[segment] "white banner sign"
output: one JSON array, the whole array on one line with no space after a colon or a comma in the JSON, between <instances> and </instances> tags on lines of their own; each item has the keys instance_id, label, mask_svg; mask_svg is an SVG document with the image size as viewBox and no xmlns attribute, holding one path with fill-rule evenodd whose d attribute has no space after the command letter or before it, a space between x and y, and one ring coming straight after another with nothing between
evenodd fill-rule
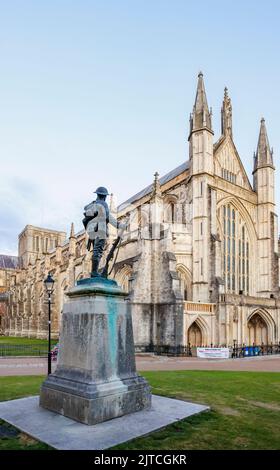
<instances>
[{"instance_id":1,"label":"white banner sign","mask_svg":"<svg viewBox=\"0 0 280 470\"><path fill-rule=\"evenodd\" d=\"M206 358L229 358L229 348L204 348L198 347L197 350L197 357Z\"/></svg>"}]
</instances>

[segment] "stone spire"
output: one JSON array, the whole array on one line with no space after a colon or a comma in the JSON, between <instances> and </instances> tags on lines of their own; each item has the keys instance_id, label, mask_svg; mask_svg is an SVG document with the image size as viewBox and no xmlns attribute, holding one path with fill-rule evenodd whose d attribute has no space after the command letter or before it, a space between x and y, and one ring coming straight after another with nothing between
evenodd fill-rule
<instances>
[{"instance_id":1,"label":"stone spire","mask_svg":"<svg viewBox=\"0 0 280 470\"><path fill-rule=\"evenodd\" d=\"M115 214L116 212L116 207L114 195L112 192L110 195L110 199L109 206L110 212Z\"/></svg>"},{"instance_id":2,"label":"stone spire","mask_svg":"<svg viewBox=\"0 0 280 470\"><path fill-rule=\"evenodd\" d=\"M150 216L149 214L150 228L150 236L152 240L160 239L161 235L161 225L163 221L163 201L160 182L159 179L159 175L157 171L154 175L152 194L151 200L149 206Z\"/></svg>"},{"instance_id":3,"label":"stone spire","mask_svg":"<svg viewBox=\"0 0 280 470\"><path fill-rule=\"evenodd\" d=\"M154 175L153 190L153 196L161 196L161 186L159 180L159 174L157 171Z\"/></svg>"},{"instance_id":4,"label":"stone spire","mask_svg":"<svg viewBox=\"0 0 280 470\"><path fill-rule=\"evenodd\" d=\"M69 256L75 256L77 240L75 235L74 224L72 221L71 226L69 240Z\"/></svg>"},{"instance_id":5,"label":"stone spire","mask_svg":"<svg viewBox=\"0 0 280 470\"><path fill-rule=\"evenodd\" d=\"M75 235L74 224L72 221L71 225L70 234L69 238L75 238Z\"/></svg>"},{"instance_id":6,"label":"stone spire","mask_svg":"<svg viewBox=\"0 0 280 470\"><path fill-rule=\"evenodd\" d=\"M225 86L224 93L224 98L221 110L221 131L223 136L229 135L232 136L232 109L231 100L229 96L228 95L228 90Z\"/></svg>"},{"instance_id":7,"label":"stone spire","mask_svg":"<svg viewBox=\"0 0 280 470\"><path fill-rule=\"evenodd\" d=\"M255 154L254 155L254 172L258 169L264 167L271 166L274 170L273 161L273 150L269 148L269 143L267 133L264 117L261 120L260 132L259 135L257 150Z\"/></svg>"},{"instance_id":8,"label":"stone spire","mask_svg":"<svg viewBox=\"0 0 280 470\"><path fill-rule=\"evenodd\" d=\"M209 111L205 89L203 78L203 74L201 71L198 76L198 81L197 90L194 107L193 108L193 112L190 118L190 134L195 131L201 129L206 129L210 130L213 134L212 127L211 116L212 112Z\"/></svg>"}]
</instances>

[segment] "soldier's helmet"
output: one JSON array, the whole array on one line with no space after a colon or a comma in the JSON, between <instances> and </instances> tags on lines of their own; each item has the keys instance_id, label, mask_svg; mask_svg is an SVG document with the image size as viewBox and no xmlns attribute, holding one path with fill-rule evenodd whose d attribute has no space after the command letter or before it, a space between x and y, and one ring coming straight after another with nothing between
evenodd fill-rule
<instances>
[{"instance_id":1,"label":"soldier's helmet","mask_svg":"<svg viewBox=\"0 0 280 470\"><path fill-rule=\"evenodd\" d=\"M98 187L95 192L98 195L103 195L105 196L109 195L109 194L106 188L104 187Z\"/></svg>"}]
</instances>

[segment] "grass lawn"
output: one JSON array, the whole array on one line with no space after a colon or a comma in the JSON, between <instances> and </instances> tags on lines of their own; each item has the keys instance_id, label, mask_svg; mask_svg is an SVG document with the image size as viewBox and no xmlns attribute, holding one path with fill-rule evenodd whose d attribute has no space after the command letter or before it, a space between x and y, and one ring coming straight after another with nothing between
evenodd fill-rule
<instances>
[{"instance_id":1,"label":"grass lawn","mask_svg":"<svg viewBox=\"0 0 280 470\"><path fill-rule=\"evenodd\" d=\"M215 371L174 371L168 372L159 371L143 373L151 385L153 393L210 405L212 410L169 426L163 430L116 447L116 449L136 449L140 450L151 449L216 449L280 449L280 373ZM38 393L43 377L26 376L22 377L0 377L0 400L17 398ZM47 447L40 443L26 442L17 435L0 439L0 449L39 449Z\"/></svg>"},{"instance_id":2,"label":"grass lawn","mask_svg":"<svg viewBox=\"0 0 280 470\"><path fill-rule=\"evenodd\" d=\"M8 377L0 377L0 401L3 401L38 394L42 380L46 377L42 376L14 376ZM49 448L46 444L40 443L20 432L8 424L1 420L0 421L0 450L44 450Z\"/></svg>"},{"instance_id":3,"label":"grass lawn","mask_svg":"<svg viewBox=\"0 0 280 470\"><path fill-rule=\"evenodd\" d=\"M48 339L44 339L28 338L20 337L0 336L0 346L1 348L1 344L18 345L33 345L37 346L44 345L48 346ZM59 341L57 339L53 339L51 344L55 344Z\"/></svg>"},{"instance_id":4,"label":"grass lawn","mask_svg":"<svg viewBox=\"0 0 280 470\"><path fill-rule=\"evenodd\" d=\"M44 339L14 337L0 336L0 357L11 356L38 356L47 355L48 341ZM51 341L52 347L59 341L57 339Z\"/></svg>"}]
</instances>

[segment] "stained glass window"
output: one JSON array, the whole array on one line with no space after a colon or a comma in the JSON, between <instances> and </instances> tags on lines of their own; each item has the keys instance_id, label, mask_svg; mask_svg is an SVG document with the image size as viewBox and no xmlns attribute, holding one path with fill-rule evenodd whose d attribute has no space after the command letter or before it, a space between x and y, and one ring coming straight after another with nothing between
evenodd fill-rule
<instances>
[{"instance_id":1,"label":"stained glass window","mask_svg":"<svg viewBox=\"0 0 280 470\"><path fill-rule=\"evenodd\" d=\"M249 287L250 251L249 239L246 225L239 212L229 204L223 207L223 213L222 211L223 221L224 238L223 247L223 265L225 285L227 292L238 293L242 290L244 294L249 294Z\"/></svg>"}]
</instances>

